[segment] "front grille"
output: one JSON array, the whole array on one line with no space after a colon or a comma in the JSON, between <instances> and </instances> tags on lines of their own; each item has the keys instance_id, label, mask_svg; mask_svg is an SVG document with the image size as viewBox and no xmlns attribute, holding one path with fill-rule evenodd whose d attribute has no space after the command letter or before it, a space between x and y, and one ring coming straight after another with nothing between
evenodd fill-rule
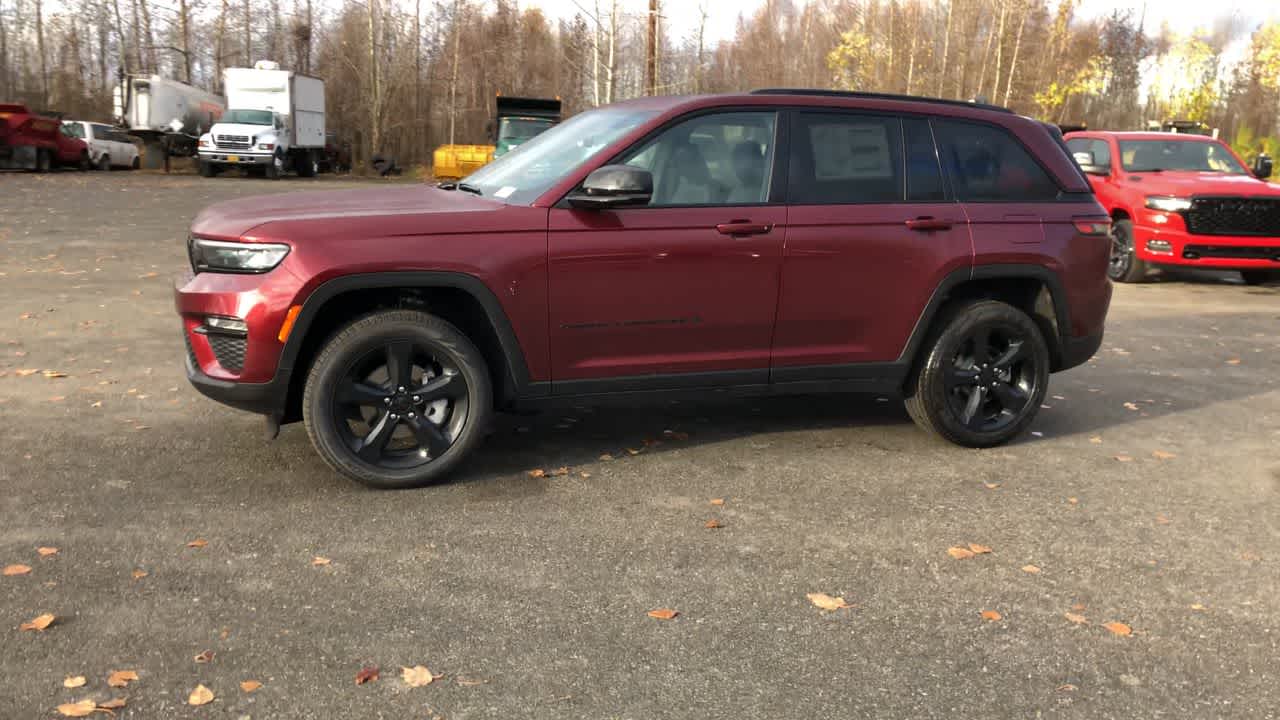
<instances>
[{"instance_id":1,"label":"front grille","mask_svg":"<svg viewBox=\"0 0 1280 720\"><path fill-rule=\"evenodd\" d=\"M199 369L200 367L190 339L189 333L185 330L183 332L183 337L187 356L193 368Z\"/></svg>"},{"instance_id":2,"label":"front grille","mask_svg":"<svg viewBox=\"0 0 1280 720\"><path fill-rule=\"evenodd\" d=\"M215 138L215 144L219 149L238 150L248 150L251 146L251 140L249 136L231 135L217 135Z\"/></svg>"},{"instance_id":3,"label":"front grille","mask_svg":"<svg viewBox=\"0 0 1280 720\"><path fill-rule=\"evenodd\" d=\"M1198 245L1190 244L1183 247L1183 257L1189 259L1212 258L1273 260L1280 262L1280 246L1230 246Z\"/></svg>"},{"instance_id":4,"label":"front grille","mask_svg":"<svg viewBox=\"0 0 1280 720\"><path fill-rule=\"evenodd\" d=\"M234 373L239 373L243 367L247 343L246 338L213 333L206 334L206 336L217 361L225 369Z\"/></svg>"},{"instance_id":5,"label":"front grille","mask_svg":"<svg viewBox=\"0 0 1280 720\"><path fill-rule=\"evenodd\" d=\"M1184 215L1188 231L1193 234L1204 235L1218 235L1280 237L1280 198L1203 197L1192 199L1192 207Z\"/></svg>"}]
</instances>

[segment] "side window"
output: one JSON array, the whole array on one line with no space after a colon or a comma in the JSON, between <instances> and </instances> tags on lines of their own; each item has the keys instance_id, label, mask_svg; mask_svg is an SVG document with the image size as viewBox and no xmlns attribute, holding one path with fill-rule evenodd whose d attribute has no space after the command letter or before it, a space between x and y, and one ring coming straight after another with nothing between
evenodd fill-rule
<instances>
[{"instance_id":1,"label":"side window","mask_svg":"<svg viewBox=\"0 0 1280 720\"><path fill-rule=\"evenodd\" d=\"M94 124L92 127L94 138L98 140L115 140L114 133L108 126L98 124Z\"/></svg>"},{"instance_id":2,"label":"side window","mask_svg":"<svg viewBox=\"0 0 1280 720\"><path fill-rule=\"evenodd\" d=\"M625 155L622 163L648 170L653 174L654 192L650 206L761 204L768 201L775 143L776 113L769 111L725 113L700 116L680 123Z\"/></svg>"},{"instance_id":3,"label":"side window","mask_svg":"<svg viewBox=\"0 0 1280 720\"><path fill-rule=\"evenodd\" d=\"M907 202L943 202L946 198L938 155L928 121L922 118L908 117L903 119L904 140L906 160Z\"/></svg>"},{"instance_id":4,"label":"side window","mask_svg":"<svg viewBox=\"0 0 1280 720\"><path fill-rule=\"evenodd\" d=\"M1004 129L984 124L936 118L933 123L944 164L952 179L958 199L967 202L1034 202L1054 200L1060 189L1019 142Z\"/></svg>"},{"instance_id":5,"label":"side window","mask_svg":"<svg viewBox=\"0 0 1280 720\"><path fill-rule=\"evenodd\" d=\"M1067 144L1071 153L1082 152L1092 153L1095 166L1110 167L1111 159L1111 153L1109 144L1106 140L1083 138L1069 140Z\"/></svg>"},{"instance_id":6,"label":"side window","mask_svg":"<svg viewBox=\"0 0 1280 720\"><path fill-rule=\"evenodd\" d=\"M903 201L904 196L900 120L891 117L820 112L801 112L796 115L791 132L788 190L788 201L792 204L850 204Z\"/></svg>"}]
</instances>

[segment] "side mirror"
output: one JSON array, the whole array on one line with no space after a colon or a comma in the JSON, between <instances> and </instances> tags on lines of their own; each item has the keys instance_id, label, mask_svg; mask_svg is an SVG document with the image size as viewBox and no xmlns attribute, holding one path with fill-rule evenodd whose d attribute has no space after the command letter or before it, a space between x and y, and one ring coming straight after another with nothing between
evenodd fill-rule
<instances>
[{"instance_id":1,"label":"side mirror","mask_svg":"<svg viewBox=\"0 0 1280 720\"><path fill-rule=\"evenodd\" d=\"M1082 171L1087 174L1105 176L1110 174L1109 168L1105 166L1095 164L1095 160L1094 153L1090 151L1079 151L1073 153L1073 158Z\"/></svg>"},{"instance_id":2,"label":"side mirror","mask_svg":"<svg viewBox=\"0 0 1280 720\"><path fill-rule=\"evenodd\" d=\"M1265 180L1271 176L1273 169L1273 161L1269 156L1264 153L1255 157L1252 167L1252 172L1255 177L1261 180Z\"/></svg>"},{"instance_id":3,"label":"side mirror","mask_svg":"<svg viewBox=\"0 0 1280 720\"><path fill-rule=\"evenodd\" d=\"M653 193L653 183L652 174L646 170L625 165L608 165L597 169L587 176L580 191L571 194L567 199L570 205L579 209L603 210L647 205L650 201Z\"/></svg>"}]
</instances>

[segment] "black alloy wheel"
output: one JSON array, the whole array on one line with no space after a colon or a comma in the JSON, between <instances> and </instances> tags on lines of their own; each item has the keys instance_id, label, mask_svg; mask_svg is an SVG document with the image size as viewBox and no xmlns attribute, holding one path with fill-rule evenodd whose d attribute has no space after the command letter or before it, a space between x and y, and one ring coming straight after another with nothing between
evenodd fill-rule
<instances>
[{"instance_id":1,"label":"black alloy wheel","mask_svg":"<svg viewBox=\"0 0 1280 720\"><path fill-rule=\"evenodd\" d=\"M1038 378L1028 347L1028 341L1006 328L980 324L963 342L944 371L948 402L953 413L965 427L974 432L997 433L1021 418L1036 393Z\"/></svg>"},{"instance_id":2,"label":"black alloy wheel","mask_svg":"<svg viewBox=\"0 0 1280 720\"><path fill-rule=\"evenodd\" d=\"M1140 282L1146 277L1148 270L1147 264L1135 254L1132 221L1120 219L1114 222L1112 226L1111 237L1111 248L1108 266L1108 275L1113 281L1131 283Z\"/></svg>"}]
</instances>

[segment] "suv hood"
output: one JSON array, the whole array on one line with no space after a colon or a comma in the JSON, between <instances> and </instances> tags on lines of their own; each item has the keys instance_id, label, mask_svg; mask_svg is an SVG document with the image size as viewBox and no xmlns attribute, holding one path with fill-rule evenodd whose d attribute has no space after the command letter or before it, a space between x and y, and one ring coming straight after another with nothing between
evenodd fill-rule
<instances>
[{"instance_id":1,"label":"suv hood","mask_svg":"<svg viewBox=\"0 0 1280 720\"><path fill-rule=\"evenodd\" d=\"M1182 171L1157 172L1126 174L1125 184L1149 195L1166 195L1188 197L1196 195L1257 196L1280 197L1280 187L1247 175L1231 175L1222 173Z\"/></svg>"},{"instance_id":2,"label":"suv hood","mask_svg":"<svg viewBox=\"0 0 1280 720\"><path fill-rule=\"evenodd\" d=\"M331 229L340 224L348 228L371 229L378 219L406 215L442 215L449 213L493 211L505 207L504 203L459 191L448 191L426 185L410 185L401 187L299 192L258 196L222 202L209 206L197 215L191 227L192 234L215 239L236 240L253 229L268 223L291 221L321 222ZM456 226L439 228L444 231L457 230Z\"/></svg>"}]
</instances>

